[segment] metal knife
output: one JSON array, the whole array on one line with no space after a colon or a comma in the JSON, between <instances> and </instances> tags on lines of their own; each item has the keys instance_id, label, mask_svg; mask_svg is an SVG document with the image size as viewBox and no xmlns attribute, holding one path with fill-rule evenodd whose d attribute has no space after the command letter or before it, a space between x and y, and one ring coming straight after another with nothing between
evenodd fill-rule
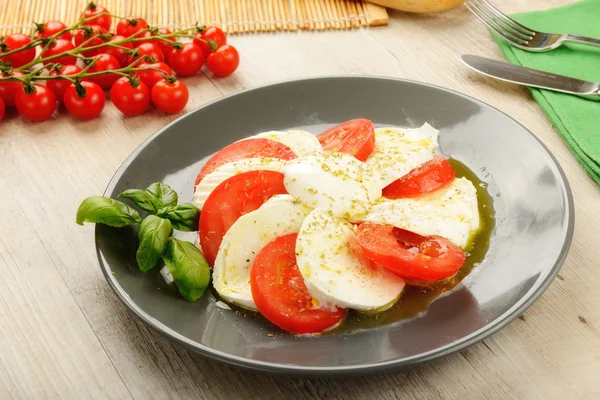
<instances>
[{"instance_id":1,"label":"metal knife","mask_svg":"<svg viewBox=\"0 0 600 400\"><path fill-rule=\"evenodd\" d=\"M473 55L462 55L461 60L472 69L484 75L504 81L522 85L551 90L575 95L594 100L600 101L600 83L581 80L574 78L516 65L509 63L485 58Z\"/></svg>"}]
</instances>

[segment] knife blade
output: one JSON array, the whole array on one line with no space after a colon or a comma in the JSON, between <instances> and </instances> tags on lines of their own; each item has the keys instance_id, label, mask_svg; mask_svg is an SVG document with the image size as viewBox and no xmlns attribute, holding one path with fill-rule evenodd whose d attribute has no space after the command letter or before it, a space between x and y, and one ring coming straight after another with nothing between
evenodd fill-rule
<instances>
[{"instance_id":1,"label":"knife blade","mask_svg":"<svg viewBox=\"0 0 600 400\"><path fill-rule=\"evenodd\" d=\"M473 55L462 55L461 60L469 67L475 71L489 77L512 83L572 94L595 100L600 100L600 83L596 82L587 81L534 69L496 60L489 59Z\"/></svg>"}]
</instances>

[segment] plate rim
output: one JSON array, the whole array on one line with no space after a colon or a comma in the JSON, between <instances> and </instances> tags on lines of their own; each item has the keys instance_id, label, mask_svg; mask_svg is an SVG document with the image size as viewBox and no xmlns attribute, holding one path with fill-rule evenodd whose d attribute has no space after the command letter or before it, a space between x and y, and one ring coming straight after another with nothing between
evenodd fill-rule
<instances>
[{"instance_id":1,"label":"plate rim","mask_svg":"<svg viewBox=\"0 0 600 400\"><path fill-rule=\"evenodd\" d=\"M367 75L323 75L275 82L257 86L221 97L193 109L170 122L151 135L129 154L112 176L103 194L108 197L123 173L140 152L157 137L181 120L198 111L219 102L250 92L271 87L302 82L337 79L358 79L389 80L431 88L453 94L496 111L516 124L534 138L551 159L560 175L564 188L563 198L566 200L567 224L566 236L559 254L547 276L537 287L533 287L516 303L508 310L487 325L453 343L419 354L404 358L372 363L347 366L330 366L326 367L297 365L253 360L214 349L185 337L144 312L129 296L119 284L102 255L98 243L97 227L94 234L97 258L104 276L114 292L127 309L139 320L165 337L182 346L213 360L252 370L273 373L312 376L329 376L344 375L348 376L360 374L383 372L408 368L449 355L471 346L495 334L514 320L537 301L555 279L567 256L573 239L575 216L573 195L566 174L556 158L545 144L530 130L520 122L497 108L472 96L434 84L395 77Z\"/></svg>"}]
</instances>

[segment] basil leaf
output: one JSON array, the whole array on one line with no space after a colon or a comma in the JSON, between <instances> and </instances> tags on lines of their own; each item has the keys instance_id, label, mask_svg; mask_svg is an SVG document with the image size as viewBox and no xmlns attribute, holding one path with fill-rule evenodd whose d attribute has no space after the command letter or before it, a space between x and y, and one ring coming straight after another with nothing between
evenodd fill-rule
<instances>
[{"instance_id":1,"label":"basil leaf","mask_svg":"<svg viewBox=\"0 0 600 400\"><path fill-rule=\"evenodd\" d=\"M183 297L189 301L195 301L203 295L210 282L210 269L203 255L197 247L190 242L182 241L170 237L162 257L169 271L172 275L179 290Z\"/></svg>"},{"instance_id":2,"label":"basil leaf","mask_svg":"<svg viewBox=\"0 0 600 400\"><path fill-rule=\"evenodd\" d=\"M178 200L178 196L176 192L172 188L164 184L157 182L149 186L146 190L149 194L153 195L157 200L157 204L161 205L156 208L167 207L173 207L177 205Z\"/></svg>"},{"instance_id":3,"label":"basil leaf","mask_svg":"<svg viewBox=\"0 0 600 400\"><path fill-rule=\"evenodd\" d=\"M119 198L126 198L132 201L139 207L143 210L155 214L158 210L160 208L158 199L147 191L138 189L130 189L126 190L118 195Z\"/></svg>"},{"instance_id":4,"label":"basil leaf","mask_svg":"<svg viewBox=\"0 0 600 400\"><path fill-rule=\"evenodd\" d=\"M139 247L136 255L136 259L139 267L144 273L155 266L163 253L168 239L171 234L171 224L169 220L158 217L154 215L149 215L141 223L139 234Z\"/></svg>"},{"instance_id":5,"label":"basil leaf","mask_svg":"<svg viewBox=\"0 0 600 400\"><path fill-rule=\"evenodd\" d=\"M173 228L182 231L197 231L198 227L200 211L198 209L194 204L188 203L183 203L173 208L169 208L158 211L161 217L169 219L173 223Z\"/></svg>"},{"instance_id":6,"label":"basil leaf","mask_svg":"<svg viewBox=\"0 0 600 400\"><path fill-rule=\"evenodd\" d=\"M124 203L113 199L101 196L92 196L87 198L82 202L77 211L76 218L77 224L81 225L85 222L100 223L115 227L122 227L140 224L142 219L138 212Z\"/></svg>"}]
</instances>

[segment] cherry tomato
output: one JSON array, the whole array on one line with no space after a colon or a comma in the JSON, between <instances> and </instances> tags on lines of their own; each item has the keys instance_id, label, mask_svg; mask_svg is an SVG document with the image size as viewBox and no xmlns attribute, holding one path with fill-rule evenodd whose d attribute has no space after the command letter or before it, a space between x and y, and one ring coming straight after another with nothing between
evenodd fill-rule
<instances>
[{"instance_id":1,"label":"cherry tomato","mask_svg":"<svg viewBox=\"0 0 600 400\"><path fill-rule=\"evenodd\" d=\"M117 47L113 47L109 46L101 49L99 51L104 54L108 54L114 57L120 64L122 68L128 65L127 60L128 62L128 54L126 50ZM124 36L116 35L111 38L110 42L115 42L120 41L126 39ZM123 43L118 45L129 49L133 49L132 43Z\"/></svg>"},{"instance_id":2,"label":"cherry tomato","mask_svg":"<svg viewBox=\"0 0 600 400\"><path fill-rule=\"evenodd\" d=\"M222 77L230 76L239 66L239 55L236 49L230 45L225 45L220 47L209 55L206 61L208 69L216 75Z\"/></svg>"},{"instance_id":3,"label":"cherry tomato","mask_svg":"<svg viewBox=\"0 0 600 400\"><path fill-rule=\"evenodd\" d=\"M123 114L130 116L138 115L147 110L150 104L150 92L146 84L138 79L131 80L127 77L120 77L114 84L111 89L110 96L113 103Z\"/></svg>"},{"instance_id":4,"label":"cherry tomato","mask_svg":"<svg viewBox=\"0 0 600 400\"><path fill-rule=\"evenodd\" d=\"M111 26L112 20L108 10L104 7L96 5L93 1L88 4L87 9L82 13L81 18L89 19L97 15L101 16L99 16L88 21L84 22L84 25L96 25L102 27L108 31ZM100 15L101 14L108 14L106 15Z\"/></svg>"},{"instance_id":5,"label":"cherry tomato","mask_svg":"<svg viewBox=\"0 0 600 400\"><path fill-rule=\"evenodd\" d=\"M227 39L225 33L219 28L215 26L211 26L202 32L202 38L206 41L212 40L212 41L216 42L219 47L223 46L227 44Z\"/></svg>"},{"instance_id":6,"label":"cherry tomato","mask_svg":"<svg viewBox=\"0 0 600 400\"><path fill-rule=\"evenodd\" d=\"M56 97L52 91L45 86L34 83L32 93L28 93L23 85L17 92L15 98L15 105L20 115L27 119L37 122L45 121L52 116L56 108Z\"/></svg>"},{"instance_id":7,"label":"cherry tomato","mask_svg":"<svg viewBox=\"0 0 600 400\"><path fill-rule=\"evenodd\" d=\"M2 99L6 107L13 107L15 104L15 97L17 93L24 85L19 81L5 81L0 83L0 99ZM25 74L20 71L15 70L10 74L2 74L1 77L16 76L22 76Z\"/></svg>"},{"instance_id":8,"label":"cherry tomato","mask_svg":"<svg viewBox=\"0 0 600 400\"><path fill-rule=\"evenodd\" d=\"M264 170L257 170L239 174L227 179L217 186L210 194L203 205L199 225L199 238L203 253L210 266L214 264L223 237L229 229L241 216L257 209L266 201L274 195L287 193L283 183L284 175L279 172Z\"/></svg>"},{"instance_id":9,"label":"cherry tomato","mask_svg":"<svg viewBox=\"0 0 600 400\"><path fill-rule=\"evenodd\" d=\"M298 156L287 146L280 142L263 138L253 138L233 143L225 147L214 155L207 161L198 174L195 183L195 187L208 174L223 164L248 158L254 158L267 157L276 158L284 160L291 160Z\"/></svg>"},{"instance_id":10,"label":"cherry tomato","mask_svg":"<svg viewBox=\"0 0 600 400\"><path fill-rule=\"evenodd\" d=\"M74 50L75 46L70 41L62 39L57 39L54 44L50 45L46 49L42 54L42 58L45 58L58 55ZM74 65L78 59L74 55L70 55L66 54L68 55L61 56L48 61L44 61L43 64L46 65L50 63L55 63L65 65Z\"/></svg>"},{"instance_id":11,"label":"cherry tomato","mask_svg":"<svg viewBox=\"0 0 600 400\"><path fill-rule=\"evenodd\" d=\"M5 112L5 105L1 97L0 98L0 121L4 118Z\"/></svg>"},{"instance_id":12,"label":"cherry tomato","mask_svg":"<svg viewBox=\"0 0 600 400\"><path fill-rule=\"evenodd\" d=\"M202 51L199 47L192 43L185 43L180 49L176 49L169 55L168 62L174 72L181 76L192 76L198 73L201 69L205 59Z\"/></svg>"},{"instance_id":13,"label":"cherry tomato","mask_svg":"<svg viewBox=\"0 0 600 400\"><path fill-rule=\"evenodd\" d=\"M137 17L127 17L126 19L122 19L118 22L116 30L117 34L122 36L129 37L143 30L148 28L148 24L144 19Z\"/></svg>"},{"instance_id":14,"label":"cherry tomato","mask_svg":"<svg viewBox=\"0 0 600 400\"><path fill-rule=\"evenodd\" d=\"M285 331L296 334L317 333L333 327L342 321L346 313L346 309L313 308L313 302L297 265L295 247L298 234L294 233L275 238L257 254L250 271L250 280L253 299L259 311L265 318Z\"/></svg>"},{"instance_id":15,"label":"cherry tomato","mask_svg":"<svg viewBox=\"0 0 600 400\"><path fill-rule=\"evenodd\" d=\"M64 96L64 104L69 113L82 120L89 120L98 117L101 113L104 107L106 99L103 91L101 87L95 83L83 81L81 84L84 93L79 94L75 84L70 85L67 89Z\"/></svg>"},{"instance_id":16,"label":"cherry tomato","mask_svg":"<svg viewBox=\"0 0 600 400\"><path fill-rule=\"evenodd\" d=\"M442 156L436 155L432 160L418 168L414 169L406 175L395 181L386 187L382 191L383 196L391 199L411 197L435 191L444 187L454 180L455 176L455 172L449 162Z\"/></svg>"},{"instance_id":17,"label":"cherry tomato","mask_svg":"<svg viewBox=\"0 0 600 400\"><path fill-rule=\"evenodd\" d=\"M119 69L121 66L117 59L112 56L108 54L99 54L92 57L97 60L95 64L86 72L90 73L94 73ZM86 82L87 81L93 82L97 84L102 88L106 90L110 89L114 83L120 76L116 74L108 74L99 76L85 78Z\"/></svg>"},{"instance_id":18,"label":"cherry tomato","mask_svg":"<svg viewBox=\"0 0 600 400\"><path fill-rule=\"evenodd\" d=\"M187 104L189 97L189 93L186 85L179 80L172 83L165 80L163 80L156 83L151 90L151 98L154 105L162 111L170 113L176 113L181 111Z\"/></svg>"},{"instance_id":19,"label":"cherry tomato","mask_svg":"<svg viewBox=\"0 0 600 400\"><path fill-rule=\"evenodd\" d=\"M334 151L346 153L352 155L360 161L365 161L373 151L375 144L375 137L373 124L370 120L359 118L342 123L329 129L317 136L324 150Z\"/></svg>"},{"instance_id":20,"label":"cherry tomato","mask_svg":"<svg viewBox=\"0 0 600 400\"><path fill-rule=\"evenodd\" d=\"M209 56L211 52L211 48L209 44L205 41L203 40L199 40L202 38L202 33L198 32L193 36L195 36L200 39L193 39L193 43L201 49L205 59Z\"/></svg>"},{"instance_id":21,"label":"cherry tomato","mask_svg":"<svg viewBox=\"0 0 600 400\"><path fill-rule=\"evenodd\" d=\"M0 52L7 52L24 47L31 43L31 39L27 36L19 33L8 35L0 44ZM36 53L35 47L0 58L3 62L10 62L13 68L17 68L29 63L34 60Z\"/></svg>"},{"instance_id":22,"label":"cherry tomato","mask_svg":"<svg viewBox=\"0 0 600 400\"><path fill-rule=\"evenodd\" d=\"M149 70L145 71L139 71L134 74L139 77L146 85L149 89L153 88L156 83L164 79L165 75L159 71L153 70ZM167 64L163 62L158 62L156 63L141 63L136 67L143 68L152 68L161 70L170 76L172 73L171 68Z\"/></svg>"},{"instance_id":23,"label":"cherry tomato","mask_svg":"<svg viewBox=\"0 0 600 400\"><path fill-rule=\"evenodd\" d=\"M47 80L46 85L55 95L58 101L61 102L63 101L65 90L72 84L70 81L62 79L57 79L55 80ZM81 72L81 68L74 65L67 65L62 68L62 71L54 70L50 73L50 76L59 76L74 75Z\"/></svg>"},{"instance_id":24,"label":"cherry tomato","mask_svg":"<svg viewBox=\"0 0 600 400\"><path fill-rule=\"evenodd\" d=\"M151 42L157 45L161 50L164 56L165 60L168 60L168 56L175 50L173 46L170 45L167 41L174 43L176 42L176 37L170 37L172 38L156 39L152 40ZM173 33L169 29L163 28L158 29L160 35L167 35Z\"/></svg>"},{"instance_id":25,"label":"cherry tomato","mask_svg":"<svg viewBox=\"0 0 600 400\"><path fill-rule=\"evenodd\" d=\"M370 223L363 223L358 226L357 239L366 256L376 263L393 272L405 279L423 281L436 281L450 277L456 273L464 263L466 256L460 247L441 237L437 236L425 237L387 225ZM417 252L410 251L415 248L419 251Z\"/></svg>"},{"instance_id":26,"label":"cherry tomato","mask_svg":"<svg viewBox=\"0 0 600 400\"><path fill-rule=\"evenodd\" d=\"M146 60L150 60L153 62L164 62L164 57L160 49L156 44L148 42L143 42L136 48L137 56L130 56L130 60L127 62L131 63L143 57Z\"/></svg>"},{"instance_id":27,"label":"cherry tomato","mask_svg":"<svg viewBox=\"0 0 600 400\"><path fill-rule=\"evenodd\" d=\"M37 29L38 33L37 38L48 38L67 28L65 24L59 21L51 20L46 22L42 26L41 24L37 25ZM61 39L70 40L72 39L72 35L70 31L67 31L56 38Z\"/></svg>"},{"instance_id":28,"label":"cherry tomato","mask_svg":"<svg viewBox=\"0 0 600 400\"><path fill-rule=\"evenodd\" d=\"M98 35L103 35L109 33L106 29L98 25L91 25L81 29L80 29L75 32L74 41L76 47L78 47L86 41L91 40L85 45L84 49L85 48L96 46L106 42L106 40L104 40ZM84 57L92 57L98 53L98 49L94 49L92 50L88 50L81 53Z\"/></svg>"}]
</instances>

